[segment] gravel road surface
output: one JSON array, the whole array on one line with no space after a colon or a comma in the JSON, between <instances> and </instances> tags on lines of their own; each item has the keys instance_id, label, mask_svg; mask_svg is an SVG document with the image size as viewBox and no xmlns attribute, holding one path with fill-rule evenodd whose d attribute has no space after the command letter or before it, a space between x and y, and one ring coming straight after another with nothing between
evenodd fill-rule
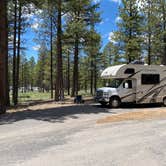
<instances>
[{"instance_id":1,"label":"gravel road surface","mask_svg":"<svg viewBox=\"0 0 166 166\"><path fill-rule=\"evenodd\" d=\"M148 166L166 166L166 118L159 118L151 120L142 120L124 121L112 123L96 124L97 120L110 116L126 112L146 110L152 111L158 111L158 107L149 108L149 107L144 108L127 107L116 109L105 108L95 105L82 105L62 107L57 108L51 105L48 109L40 106L36 107L30 107L18 112L12 112L0 117L0 166ZM166 108L160 108L164 110Z\"/></svg>"}]
</instances>

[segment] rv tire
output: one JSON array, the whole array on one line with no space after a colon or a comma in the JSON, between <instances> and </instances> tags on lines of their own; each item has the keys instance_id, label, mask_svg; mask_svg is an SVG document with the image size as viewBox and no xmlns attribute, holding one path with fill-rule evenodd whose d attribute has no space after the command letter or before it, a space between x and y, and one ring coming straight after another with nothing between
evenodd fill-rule
<instances>
[{"instance_id":1,"label":"rv tire","mask_svg":"<svg viewBox=\"0 0 166 166\"><path fill-rule=\"evenodd\" d=\"M111 97L110 100L109 105L110 103L110 107L114 108L118 108L120 106L121 102L119 98L119 97L114 96L116 97Z\"/></svg>"},{"instance_id":2,"label":"rv tire","mask_svg":"<svg viewBox=\"0 0 166 166\"><path fill-rule=\"evenodd\" d=\"M163 104L166 108L166 96L163 100Z\"/></svg>"}]
</instances>

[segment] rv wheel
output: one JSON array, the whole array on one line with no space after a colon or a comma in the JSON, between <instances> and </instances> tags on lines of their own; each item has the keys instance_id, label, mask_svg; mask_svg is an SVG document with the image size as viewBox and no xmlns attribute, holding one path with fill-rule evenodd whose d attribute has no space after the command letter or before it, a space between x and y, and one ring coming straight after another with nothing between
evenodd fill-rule
<instances>
[{"instance_id":1,"label":"rv wheel","mask_svg":"<svg viewBox=\"0 0 166 166\"><path fill-rule=\"evenodd\" d=\"M166 96L163 100L163 103L166 108Z\"/></svg>"},{"instance_id":2,"label":"rv wheel","mask_svg":"<svg viewBox=\"0 0 166 166\"><path fill-rule=\"evenodd\" d=\"M121 102L119 98L117 97L112 97L110 100L110 106L113 108L118 108L120 106Z\"/></svg>"}]
</instances>

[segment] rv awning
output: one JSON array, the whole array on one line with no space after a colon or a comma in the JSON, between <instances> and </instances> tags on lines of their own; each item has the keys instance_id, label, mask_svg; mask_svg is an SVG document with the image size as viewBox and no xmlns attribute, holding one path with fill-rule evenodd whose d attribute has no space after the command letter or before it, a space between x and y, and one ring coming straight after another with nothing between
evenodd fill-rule
<instances>
[{"instance_id":1,"label":"rv awning","mask_svg":"<svg viewBox=\"0 0 166 166\"><path fill-rule=\"evenodd\" d=\"M124 64L122 65L118 65L106 68L102 73L101 76L103 78L107 78L116 77L117 73L120 69L120 68L124 66Z\"/></svg>"}]
</instances>

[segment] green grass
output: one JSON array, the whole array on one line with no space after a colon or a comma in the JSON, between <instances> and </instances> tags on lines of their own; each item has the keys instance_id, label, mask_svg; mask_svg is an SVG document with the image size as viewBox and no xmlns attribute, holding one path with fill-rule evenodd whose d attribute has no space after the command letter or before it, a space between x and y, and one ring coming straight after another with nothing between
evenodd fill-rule
<instances>
[{"instance_id":1,"label":"green grass","mask_svg":"<svg viewBox=\"0 0 166 166\"><path fill-rule=\"evenodd\" d=\"M18 102L21 103L27 103L33 101L43 101L51 99L51 97L50 92L40 93L42 92L27 92L25 93L19 93L18 96L19 96L18 98ZM10 94L10 99L11 99L10 101L12 102L12 97Z\"/></svg>"},{"instance_id":2,"label":"green grass","mask_svg":"<svg viewBox=\"0 0 166 166\"><path fill-rule=\"evenodd\" d=\"M24 103L26 103L38 101L42 101L51 100L51 96L50 92L43 92L45 93L39 92L29 92L23 93L19 92L19 95L18 100L19 104ZM82 95L83 97L87 97L91 96L90 93L85 93L85 91L79 91L79 95ZM13 104L12 101L12 94L10 94L11 104ZM67 94L65 91L65 96L67 96Z\"/></svg>"},{"instance_id":3,"label":"green grass","mask_svg":"<svg viewBox=\"0 0 166 166\"><path fill-rule=\"evenodd\" d=\"M46 92L45 93L37 92L28 92L26 93L19 93L19 102L35 101L40 100L46 100L50 99L50 93Z\"/></svg>"}]
</instances>

